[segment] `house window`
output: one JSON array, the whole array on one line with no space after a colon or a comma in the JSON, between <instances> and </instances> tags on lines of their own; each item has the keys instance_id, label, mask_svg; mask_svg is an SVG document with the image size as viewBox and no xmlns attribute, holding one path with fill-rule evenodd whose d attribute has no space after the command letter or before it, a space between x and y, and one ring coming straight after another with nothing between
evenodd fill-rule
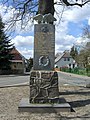
<instances>
[{"instance_id":1,"label":"house window","mask_svg":"<svg viewBox=\"0 0 90 120\"><path fill-rule=\"evenodd\" d=\"M66 58L64 58L64 61L66 61Z\"/></svg>"},{"instance_id":2,"label":"house window","mask_svg":"<svg viewBox=\"0 0 90 120\"><path fill-rule=\"evenodd\" d=\"M67 61L70 61L70 58L67 58Z\"/></svg>"},{"instance_id":3,"label":"house window","mask_svg":"<svg viewBox=\"0 0 90 120\"><path fill-rule=\"evenodd\" d=\"M16 68L16 65L14 65L14 68Z\"/></svg>"},{"instance_id":4,"label":"house window","mask_svg":"<svg viewBox=\"0 0 90 120\"><path fill-rule=\"evenodd\" d=\"M69 67L71 67L71 64L69 64Z\"/></svg>"}]
</instances>

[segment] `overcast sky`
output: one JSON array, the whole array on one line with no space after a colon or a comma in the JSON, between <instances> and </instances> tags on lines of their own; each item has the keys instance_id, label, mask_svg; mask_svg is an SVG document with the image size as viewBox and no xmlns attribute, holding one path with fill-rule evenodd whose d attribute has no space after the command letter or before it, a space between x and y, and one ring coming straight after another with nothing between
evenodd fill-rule
<instances>
[{"instance_id":1,"label":"overcast sky","mask_svg":"<svg viewBox=\"0 0 90 120\"><path fill-rule=\"evenodd\" d=\"M82 30L86 25L90 25L90 4L87 4L81 8L77 6L73 7L69 8L71 9L65 8L63 14L63 16L62 13L63 7L59 6L55 6L57 13L55 16L57 18L57 22L55 24L56 31L55 34L55 53L59 52L63 52L65 50L70 50L73 44L81 44L85 42L85 40L83 40L81 36L82 36ZM17 24L15 34L14 33L12 37L11 35L12 41L17 49L19 50L19 52L27 58L33 57L33 52L34 36L34 26L31 26L31 22L29 22L27 27L26 29L21 31L20 28L19 23ZM3 19L3 23L4 22L9 19L12 15L13 14L13 10L9 9L7 13L5 13L6 6L4 6L0 5L0 13ZM58 15L59 13L59 17ZM62 18L60 17L62 16Z\"/></svg>"}]
</instances>

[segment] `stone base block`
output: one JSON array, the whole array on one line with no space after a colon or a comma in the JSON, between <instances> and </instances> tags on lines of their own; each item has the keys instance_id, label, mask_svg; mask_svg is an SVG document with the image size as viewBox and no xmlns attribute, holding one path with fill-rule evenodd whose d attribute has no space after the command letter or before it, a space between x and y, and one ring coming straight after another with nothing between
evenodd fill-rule
<instances>
[{"instance_id":1,"label":"stone base block","mask_svg":"<svg viewBox=\"0 0 90 120\"><path fill-rule=\"evenodd\" d=\"M27 98L23 98L20 103L18 109L19 112L24 112L39 113L50 113L65 112L71 112L71 107L67 102L58 104L53 103L55 104L47 104L49 103L45 104L47 103L43 104L36 104L38 103L35 104L29 103L29 99ZM61 101L63 101L62 98L61 99L60 97ZM64 100L65 102L65 99Z\"/></svg>"},{"instance_id":2,"label":"stone base block","mask_svg":"<svg viewBox=\"0 0 90 120\"><path fill-rule=\"evenodd\" d=\"M58 73L54 71L38 71L40 70L36 71L32 70L30 74L30 103L41 103L39 104L44 103L49 103L47 102L52 101L53 104L54 100L56 104L56 98L60 97L59 96L58 80Z\"/></svg>"}]
</instances>

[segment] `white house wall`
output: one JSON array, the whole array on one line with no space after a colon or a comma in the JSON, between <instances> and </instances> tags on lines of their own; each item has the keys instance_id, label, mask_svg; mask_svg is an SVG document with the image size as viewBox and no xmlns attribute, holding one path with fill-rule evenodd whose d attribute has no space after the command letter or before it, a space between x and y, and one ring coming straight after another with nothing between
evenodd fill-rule
<instances>
[{"instance_id":1,"label":"white house wall","mask_svg":"<svg viewBox=\"0 0 90 120\"><path fill-rule=\"evenodd\" d=\"M69 64L71 64L71 68L73 68L73 65L74 63L76 68L77 65L75 63L75 60L72 58L71 57L69 61L65 60L67 61L64 61L64 58L61 58L56 64L55 62L55 66L58 66L58 68L63 67L69 67ZM66 57L66 59L67 59L67 58Z\"/></svg>"}]
</instances>

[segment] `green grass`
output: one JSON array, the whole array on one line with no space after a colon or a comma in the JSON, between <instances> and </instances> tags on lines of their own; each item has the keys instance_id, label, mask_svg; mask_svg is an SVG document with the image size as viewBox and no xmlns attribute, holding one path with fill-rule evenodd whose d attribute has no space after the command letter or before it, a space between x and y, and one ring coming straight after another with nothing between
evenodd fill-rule
<instances>
[{"instance_id":1,"label":"green grass","mask_svg":"<svg viewBox=\"0 0 90 120\"><path fill-rule=\"evenodd\" d=\"M82 75L90 77L90 72L89 70L87 74L86 69L81 69L77 68L71 69L66 68L65 70L65 68L60 71L67 72L75 74Z\"/></svg>"}]
</instances>

